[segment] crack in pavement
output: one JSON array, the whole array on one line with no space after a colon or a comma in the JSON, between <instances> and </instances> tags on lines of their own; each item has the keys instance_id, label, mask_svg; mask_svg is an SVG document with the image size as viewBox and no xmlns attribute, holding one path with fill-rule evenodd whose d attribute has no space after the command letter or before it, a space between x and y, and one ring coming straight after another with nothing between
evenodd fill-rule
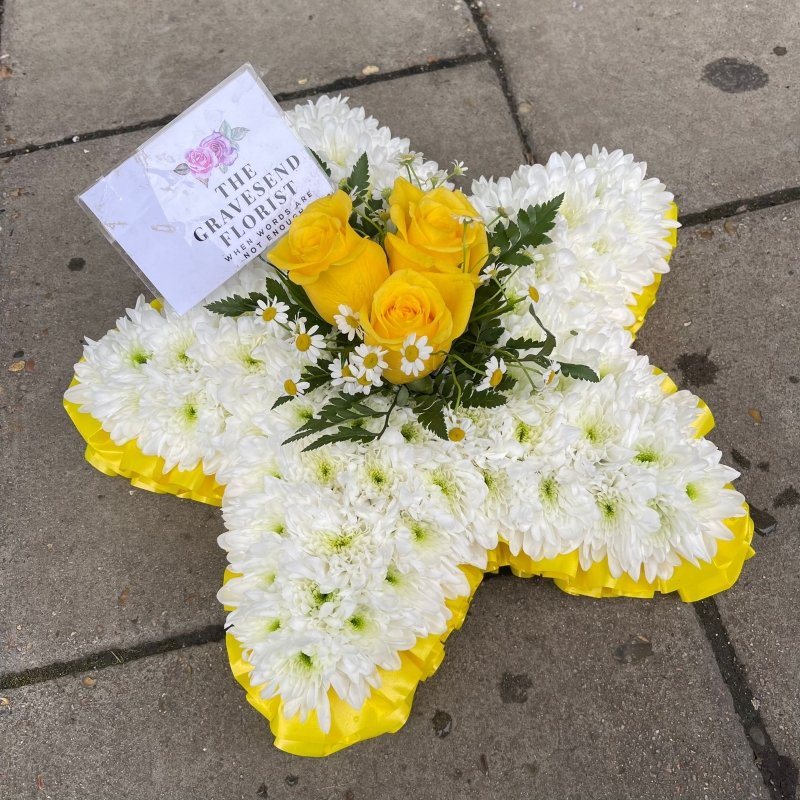
<instances>
[{"instance_id":1,"label":"crack in pavement","mask_svg":"<svg viewBox=\"0 0 800 800\"><path fill-rule=\"evenodd\" d=\"M769 193L748 198L735 200L723 203L698 212L693 212L683 215L679 215L678 221L685 227L690 227L744 214L790 203L800 200L800 186L781 189Z\"/></svg>"},{"instance_id":2,"label":"crack in pavement","mask_svg":"<svg viewBox=\"0 0 800 800\"><path fill-rule=\"evenodd\" d=\"M527 161L531 164L536 163L532 148L519 116L517 103L508 81L504 63L497 45L490 33L484 13L477 0L464 0L471 14L488 54L488 58L496 74L506 101Z\"/></svg>"},{"instance_id":3,"label":"crack in pavement","mask_svg":"<svg viewBox=\"0 0 800 800\"><path fill-rule=\"evenodd\" d=\"M198 630L157 641L144 643L127 649L111 649L102 651L69 661L54 663L40 667L0 675L0 691L19 688L93 670L123 665L142 658L163 654L177 650L222 641L226 635L224 625L211 625Z\"/></svg>"},{"instance_id":4,"label":"crack in pavement","mask_svg":"<svg viewBox=\"0 0 800 800\"><path fill-rule=\"evenodd\" d=\"M475 53L416 65L388 72L369 75L349 76L321 85L275 94L276 101L280 103L293 101L319 94L343 91L366 85L391 81L413 76L445 70L487 61L491 58L485 53ZM6 151L0 153L0 159L17 157L31 153L148 129L162 127L176 118L179 114L170 114L158 119L145 121L115 128L104 129L67 136L61 139L40 144L32 144ZM0 0L0 12L2 9L2 0Z\"/></svg>"},{"instance_id":5,"label":"crack in pavement","mask_svg":"<svg viewBox=\"0 0 800 800\"><path fill-rule=\"evenodd\" d=\"M778 752L767 730L748 682L745 668L739 660L723 622L717 605L713 597L693 603L694 608L711 647L720 672L733 700L734 709L742 725L747 741L753 752L755 761L772 800L795 800L798 781L798 769L791 758Z\"/></svg>"}]
</instances>

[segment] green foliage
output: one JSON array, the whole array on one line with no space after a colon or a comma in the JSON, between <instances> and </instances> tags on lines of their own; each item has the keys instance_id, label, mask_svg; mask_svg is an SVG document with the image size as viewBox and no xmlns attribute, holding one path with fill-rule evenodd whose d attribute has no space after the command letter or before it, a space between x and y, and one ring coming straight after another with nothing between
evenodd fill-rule
<instances>
[{"instance_id":1,"label":"green foliage","mask_svg":"<svg viewBox=\"0 0 800 800\"><path fill-rule=\"evenodd\" d=\"M315 159L319 165L327 175L329 177L331 177L331 171L326 161L321 158L318 153L314 150L309 148L312 155Z\"/></svg>"},{"instance_id":2,"label":"green foliage","mask_svg":"<svg viewBox=\"0 0 800 800\"><path fill-rule=\"evenodd\" d=\"M258 307L257 304L259 300L269 301L267 297L261 293L253 292L245 298L237 295L210 303L205 307L214 313L223 316L238 317L245 313L252 312Z\"/></svg>"},{"instance_id":3,"label":"green foliage","mask_svg":"<svg viewBox=\"0 0 800 800\"><path fill-rule=\"evenodd\" d=\"M310 325L317 325L320 333L327 335L331 333L333 327L318 315L302 286L294 284L283 273L276 269L277 278L266 277L266 293L252 292L246 298L236 295L210 303L205 307L214 313L224 316L237 317L249 312L258 311L258 300L268 304L272 301L284 302L289 308L288 314L291 320L302 316L306 318Z\"/></svg>"},{"instance_id":4,"label":"green foliage","mask_svg":"<svg viewBox=\"0 0 800 800\"><path fill-rule=\"evenodd\" d=\"M355 441L364 442L379 438L387 427L390 415L395 405L396 396L387 411L378 411L364 404L358 396L341 394L329 401L316 416L304 424L291 436L282 443L287 444L327 430L338 425L337 431L327 433L316 439L304 448L304 452L312 450L332 442ZM369 431L362 426L367 419L385 418L383 428L378 432Z\"/></svg>"},{"instance_id":5,"label":"green foliage","mask_svg":"<svg viewBox=\"0 0 800 800\"><path fill-rule=\"evenodd\" d=\"M555 218L564 197L563 193L543 204L519 210L516 223L510 221L507 226L499 225L487 235L490 249L499 248L500 252L491 263L522 265L530 263L530 259L521 252L526 248L534 248L551 242L547 234L555 225ZM528 260L520 259L521 254Z\"/></svg>"},{"instance_id":6,"label":"green foliage","mask_svg":"<svg viewBox=\"0 0 800 800\"><path fill-rule=\"evenodd\" d=\"M368 191L370 178L367 155L364 152L358 159L344 185L342 189L348 193L354 193L358 198L362 198Z\"/></svg>"},{"instance_id":7,"label":"green foliage","mask_svg":"<svg viewBox=\"0 0 800 800\"><path fill-rule=\"evenodd\" d=\"M427 429L442 439L447 439L447 428L444 417L445 401L443 397L436 394L424 395L416 398L415 409L419 422Z\"/></svg>"},{"instance_id":8,"label":"green foliage","mask_svg":"<svg viewBox=\"0 0 800 800\"><path fill-rule=\"evenodd\" d=\"M584 365L565 363L560 364L562 374L566 376L591 382L599 382L599 376L589 367Z\"/></svg>"}]
</instances>

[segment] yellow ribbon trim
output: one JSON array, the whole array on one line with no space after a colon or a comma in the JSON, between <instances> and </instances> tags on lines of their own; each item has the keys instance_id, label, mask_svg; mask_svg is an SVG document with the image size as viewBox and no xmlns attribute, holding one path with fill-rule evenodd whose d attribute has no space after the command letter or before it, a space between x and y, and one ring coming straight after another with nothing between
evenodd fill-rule
<instances>
[{"instance_id":1,"label":"yellow ribbon trim","mask_svg":"<svg viewBox=\"0 0 800 800\"><path fill-rule=\"evenodd\" d=\"M662 274L656 274L652 284L644 288L641 294L635 296L635 303L628 307L634 312L635 320L627 329L635 336L643 324L646 314L655 302L658 289L662 278ZM672 250L665 258L666 262L670 260L672 252L677 244L677 229L672 229L666 240L671 246ZM678 215L677 205L673 202L664 218L677 221Z\"/></svg>"},{"instance_id":2,"label":"yellow ribbon trim","mask_svg":"<svg viewBox=\"0 0 800 800\"><path fill-rule=\"evenodd\" d=\"M580 567L578 549L551 559L534 561L522 552L515 556L510 551L506 542L501 541L498 547L489 553L487 571L497 572L501 566L509 566L515 576L527 578L537 575L554 579L557 586L569 594L596 597L614 597L618 596L652 598L656 592L667 593L677 591L683 602L694 602L730 588L738 578L744 562L756 553L750 545L754 527L745 502L745 516L727 519L725 524L733 534L732 540L719 540L716 554L710 563L700 561L698 567L687 561L674 569L672 577L667 580L657 579L651 583L642 576L636 582L626 573L615 579L609 570L607 559L594 563L586 572ZM704 437L714 426L713 414L703 400L697 399L700 413L693 424L696 438ZM663 374L662 389L667 395L678 391L675 383L656 367L654 372Z\"/></svg>"},{"instance_id":3,"label":"yellow ribbon trim","mask_svg":"<svg viewBox=\"0 0 800 800\"><path fill-rule=\"evenodd\" d=\"M710 563L699 562L699 567L685 561L674 569L672 577L667 580L657 579L651 583L642 578L635 582L626 572L617 579L612 576L606 559L595 563L586 572L580 567L578 550L550 559L533 561L521 551L516 557L509 551L507 543L503 542L489 554L488 571L497 572L500 567L509 566L516 577L528 578L537 575L553 579L559 588L572 595L599 597L625 597L652 598L656 592L664 593L677 592L684 602L694 602L730 588L738 578L744 562L755 553L750 544L753 533L753 523L749 516L747 504L744 504L745 516L725 520L725 524L733 534L733 539L718 541L717 553Z\"/></svg>"},{"instance_id":4,"label":"yellow ribbon trim","mask_svg":"<svg viewBox=\"0 0 800 800\"><path fill-rule=\"evenodd\" d=\"M298 714L288 720L283 713L283 704L279 695L267 700L260 698L259 688L250 685L249 676L252 666L244 660L242 647L231 633L226 636L227 651L234 677L246 689L248 702L268 719L278 749L300 756L319 757L328 755L363 740L384 734L396 732L407 722L417 684L434 674L444 658L444 643L451 632L461 627L472 598L483 577L483 571L473 567L461 566L470 584L470 596L446 601L452 615L445 633L418 639L414 647L400 653L401 667L393 671L378 669L381 679L381 687L373 690L360 709L354 709L330 688L328 694L331 710L331 728L327 734L320 729L315 712L311 712L303 723ZM224 583L237 575L226 569Z\"/></svg>"},{"instance_id":5,"label":"yellow ribbon trim","mask_svg":"<svg viewBox=\"0 0 800 800\"><path fill-rule=\"evenodd\" d=\"M445 633L418 640L412 649L400 653L401 667L394 671L379 670L382 683L357 711L330 690L328 695L331 706L331 731L323 734L313 711L302 724L298 715L288 720L283 714L280 696L265 701L248 680L252 666L244 660L242 647L231 633L226 636L227 651L233 674L246 691L248 702L269 720L276 747L291 754L316 757L328 755L362 740L399 730L408 718L417 684L434 674L444 658L444 643L451 632L461 627L472 598L483 577L483 571L466 565L460 567L470 582L470 596L446 601L452 615ZM720 542L712 563L697 567L687 562L676 568L670 580L652 582L634 581L626 574L614 580L605 561L593 565L587 572L580 569L577 550L553 559L534 562L523 553L513 557L504 541L490 553L486 572L495 572L502 566L510 566L514 574L524 578L536 575L553 578L558 587L573 595L651 597L657 591L664 593L675 591L688 603L727 589L737 580L744 561L755 553L750 546L754 525L748 516L725 521L735 538ZM65 409L87 443L86 460L105 475L121 475L129 479L133 486L159 493L167 493L221 507L224 487L202 471L202 465L187 473L176 469L164 472L165 462L160 457L143 455L134 441L116 446L98 420L81 412L77 404L64 400ZM644 289L630 308L637 319L628 329L635 335L655 299L662 275L657 274L653 283ZM694 424L698 436L704 436L715 425L710 411L703 401L698 401L702 413ZM664 391L672 393L678 387L665 375ZM677 219L677 207L674 202L666 218ZM677 231L672 231L668 239L674 249L677 241ZM224 583L236 575L227 570ZM159 309L160 301L151 303Z\"/></svg>"},{"instance_id":6,"label":"yellow ribbon trim","mask_svg":"<svg viewBox=\"0 0 800 800\"><path fill-rule=\"evenodd\" d=\"M101 422L87 413L81 413L80 408L77 404L64 399L63 404L68 414L87 444L84 458L97 469L108 476L119 475L128 478L134 487L160 493L174 494L180 497L221 507L224 487L216 482L213 476L205 475L201 464L191 471L181 471L176 467L168 472L164 471L166 461L156 456L145 456L137 446L136 440L132 440L123 445L116 445L107 432L103 430ZM79 382L74 377L71 386Z\"/></svg>"}]
</instances>

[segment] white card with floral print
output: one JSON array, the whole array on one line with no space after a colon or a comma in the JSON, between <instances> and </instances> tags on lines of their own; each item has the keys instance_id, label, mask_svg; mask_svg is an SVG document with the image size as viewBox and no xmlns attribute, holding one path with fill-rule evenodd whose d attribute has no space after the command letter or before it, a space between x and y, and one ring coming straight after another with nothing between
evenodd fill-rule
<instances>
[{"instance_id":1,"label":"white card with floral print","mask_svg":"<svg viewBox=\"0 0 800 800\"><path fill-rule=\"evenodd\" d=\"M331 194L335 187L312 155L286 124L281 110L252 67L246 64L154 136L118 167L76 198L144 281L181 315L205 298L253 258L267 251L288 229L291 220L313 200Z\"/></svg>"}]
</instances>

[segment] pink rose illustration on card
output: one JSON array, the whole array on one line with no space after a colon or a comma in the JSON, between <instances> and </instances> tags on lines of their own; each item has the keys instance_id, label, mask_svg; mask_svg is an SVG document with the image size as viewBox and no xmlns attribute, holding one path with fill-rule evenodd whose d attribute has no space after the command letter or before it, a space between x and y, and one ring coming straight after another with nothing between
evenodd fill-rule
<instances>
[{"instance_id":1,"label":"pink rose illustration on card","mask_svg":"<svg viewBox=\"0 0 800 800\"><path fill-rule=\"evenodd\" d=\"M198 146L188 151L185 155L186 161L173 169L179 175L192 175L207 187L210 173L217 167L222 173L227 172L229 166L233 165L239 153L237 144L250 130L243 127L232 127L224 120L220 129L201 140Z\"/></svg>"}]
</instances>

